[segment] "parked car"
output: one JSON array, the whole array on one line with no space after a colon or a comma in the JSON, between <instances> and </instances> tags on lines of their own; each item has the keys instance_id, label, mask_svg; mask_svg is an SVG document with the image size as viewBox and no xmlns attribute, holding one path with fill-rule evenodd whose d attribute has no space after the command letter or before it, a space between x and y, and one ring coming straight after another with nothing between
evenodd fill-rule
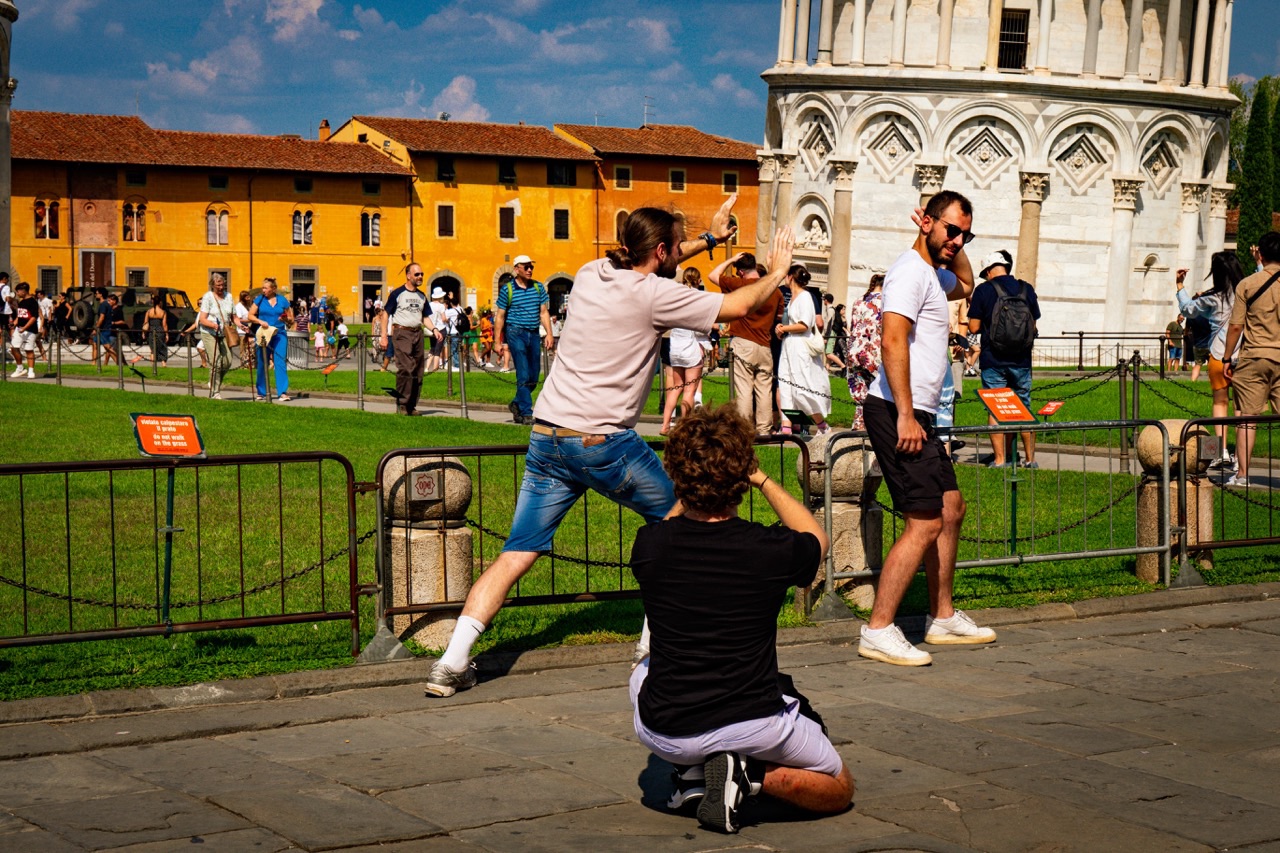
<instances>
[{"instance_id":1,"label":"parked car","mask_svg":"<svg viewBox=\"0 0 1280 853\"><path fill-rule=\"evenodd\" d=\"M159 296L168 317L169 342L177 342L176 334L195 322L198 313L191 303L185 291L164 287L106 287L107 292L118 295L128 329L135 333L135 339L142 342L142 328L146 312L151 308L152 295ZM79 287L68 290L72 304L70 323L73 335L80 339L86 339L93 328L96 317L97 303L96 296L90 288Z\"/></svg>"}]
</instances>

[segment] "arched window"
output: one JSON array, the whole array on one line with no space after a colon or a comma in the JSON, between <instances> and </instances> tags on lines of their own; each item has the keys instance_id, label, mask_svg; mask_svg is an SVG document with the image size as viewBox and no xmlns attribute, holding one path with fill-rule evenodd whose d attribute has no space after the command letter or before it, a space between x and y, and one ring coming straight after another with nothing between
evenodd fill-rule
<instances>
[{"instance_id":1,"label":"arched window","mask_svg":"<svg viewBox=\"0 0 1280 853\"><path fill-rule=\"evenodd\" d=\"M365 211L361 213L361 246L380 246L381 213Z\"/></svg>"},{"instance_id":2,"label":"arched window","mask_svg":"<svg viewBox=\"0 0 1280 853\"><path fill-rule=\"evenodd\" d=\"M736 229L727 241L727 245L731 247L737 245L740 234ZM730 215L730 225L736 228L739 228L739 222L736 215Z\"/></svg>"},{"instance_id":3,"label":"arched window","mask_svg":"<svg viewBox=\"0 0 1280 853\"><path fill-rule=\"evenodd\" d=\"M312 234L313 212L309 210L295 210L293 214L293 237L292 241L294 245L312 245Z\"/></svg>"},{"instance_id":4,"label":"arched window","mask_svg":"<svg viewBox=\"0 0 1280 853\"><path fill-rule=\"evenodd\" d=\"M629 215L626 210L618 210L615 219L615 236L616 240L620 245L623 241L623 230Z\"/></svg>"},{"instance_id":5,"label":"arched window","mask_svg":"<svg viewBox=\"0 0 1280 853\"><path fill-rule=\"evenodd\" d=\"M34 213L35 239L59 239L59 201L46 202L38 199L35 204Z\"/></svg>"},{"instance_id":6,"label":"arched window","mask_svg":"<svg viewBox=\"0 0 1280 853\"><path fill-rule=\"evenodd\" d=\"M143 242L146 238L146 224L145 219L146 207L145 203L124 203L122 210L122 239L126 242Z\"/></svg>"},{"instance_id":7,"label":"arched window","mask_svg":"<svg viewBox=\"0 0 1280 853\"><path fill-rule=\"evenodd\" d=\"M229 210L210 208L206 213L206 236L208 245L229 245Z\"/></svg>"}]
</instances>

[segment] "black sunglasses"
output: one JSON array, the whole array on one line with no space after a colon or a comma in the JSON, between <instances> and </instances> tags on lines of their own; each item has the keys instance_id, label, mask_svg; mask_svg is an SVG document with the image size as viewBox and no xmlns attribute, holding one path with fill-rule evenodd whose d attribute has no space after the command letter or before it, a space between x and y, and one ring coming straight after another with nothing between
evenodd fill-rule
<instances>
[{"instance_id":1,"label":"black sunglasses","mask_svg":"<svg viewBox=\"0 0 1280 853\"><path fill-rule=\"evenodd\" d=\"M942 219L938 219L937 221L944 224L948 241L951 241L963 235L963 242L966 246L977 236L971 231L967 231Z\"/></svg>"}]
</instances>

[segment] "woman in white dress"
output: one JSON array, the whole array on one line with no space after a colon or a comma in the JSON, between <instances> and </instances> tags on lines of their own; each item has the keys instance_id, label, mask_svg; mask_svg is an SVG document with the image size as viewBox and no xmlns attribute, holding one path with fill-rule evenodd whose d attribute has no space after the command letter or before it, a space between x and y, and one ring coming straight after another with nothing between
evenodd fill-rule
<instances>
[{"instance_id":1,"label":"woman in white dress","mask_svg":"<svg viewBox=\"0 0 1280 853\"><path fill-rule=\"evenodd\" d=\"M781 322L775 328L776 334L783 339L778 366L778 396L781 409L804 412L815 422L819 434L827 432L830 428L825 419L830 409L830 385L824 363L825 348L816 327L816 314L813 300L806 288L811 276L803 265L796 264L789 269L786 281L791 291L791 298ZM792 426L784 412L780 430L782 434L791 434ZM811 347L810 338L816 340L816 346Z\"/></svg>"},{"instance_id":2,"label":"woman in white dress","mask_svg":"<svg viewBox=\"0 0 1280 853\"><path fill-rule=\"evenodd\" d=\"M711 346L709 337L706 333L676 328L669 332L669 354L670 364L662 424L660 434L667 435L678 401L683 415L691 412L697 404L695 397L699 396L702 369ZM697 269L691 268L684 272L682 282L687 288L700 289L701 274Z\"/></svg>"}]
</instances>

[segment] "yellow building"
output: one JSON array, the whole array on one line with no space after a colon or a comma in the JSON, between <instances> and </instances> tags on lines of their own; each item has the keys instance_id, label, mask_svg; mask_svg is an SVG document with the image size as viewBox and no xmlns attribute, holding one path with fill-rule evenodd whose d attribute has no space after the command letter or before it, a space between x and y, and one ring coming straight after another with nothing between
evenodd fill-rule
<instances>
[{"instance_id":1,"label":"yellow building","mask_svg":"<svg viewBox=\"0 0 1280 853\"><path fill-rule=\"evenodd\" d=\"M525 253L535 261L535 277L547 284L553 310L557 310L579 267L597 256L594 243L601 215L595 194L597 157L540 126L355 116L332 133L331 142L360 143L416 173L412 196L410 254L423 267L428 289L439 287L477 308L493 304L497 287L512 275L512 258Z\"/></svg>"},{"instance_id":2,"label":"yellow building","mask_svg":"<svg viewBox=\"0 0 1280 853\"><path fill-rule=\"evenodd\" d=\"M410 220L411 171L365 145L330 143L290 137L215 134L157 130L135 117L14 111L12 115L12 259L17 276L50 293L72 287L106 284L180 288L195 302L208 288L212 272L226 273L232 293L258 286L265 275L275 277L286 295L337 296L343 315L357 316L361 303L399 282L413 242Z\"/></svg>"}]
</instances>

